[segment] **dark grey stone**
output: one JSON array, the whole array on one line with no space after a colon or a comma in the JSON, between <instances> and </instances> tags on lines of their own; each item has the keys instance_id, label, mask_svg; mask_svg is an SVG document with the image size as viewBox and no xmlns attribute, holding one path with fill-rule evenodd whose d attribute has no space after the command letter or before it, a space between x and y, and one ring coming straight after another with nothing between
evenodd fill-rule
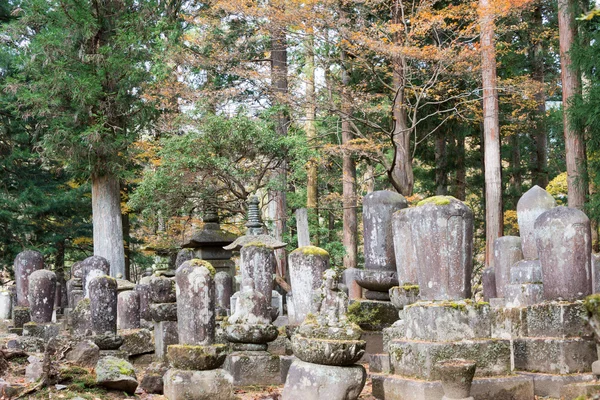
<instances>
[{"instance_id":1,"label":"dark grey stone","mask_svg":"<svg viewBox=\"0 0 600 400\"><path fill-rule=\"evenodd\" d=\"M116 334L117 328L117 283L115 279L105 275L91 279L88 286L89 288L91 317L91 327L93 332L98 335L102 335L107 333Z\"/></svg>"},{"instance_id":2,"label":"dark grey stone","mask_svg":"<svg viewBox=\"0 0 600 400\"><path fill-rule=\"evenodd\" d=\"M162 321L177 321L177 303L156 303L154 304L150 304L149 311L150 309L150 319L157 322Z\"/></svg>"},{"instance_id":3,"label":"dark grey stone","mask_svg":"<svg viewBox=\"0 0 600 400\"><path fill-rule=\"evenodd\" d=\"M17 306L28 307L29 305L28 295L29 291L29 277L33 272L44 268L44 262L43 255L37 251L27 250L17 255L14 261L14 268L16 288Z\"/></svg>"},{"instance_id":4,"label":"dark grey stone","mask_svg":"<svg viewBox=\"0 0 600 400\"><path fill-rule=\"evenodd\" d=\"M119 350L124 341L122 336L109 333L104 334L98 334L91 337L91 340L102 350Z\"/></svg>"},{"instance_id":5,"label":"dark grey stone","mask_svg":"<svg viewBox=\"0 0 600 400\"><path fill-rule=\"evenodd\" d=\"M483 292L484 301L489 301L490 298L497 298L496 276L494 269L490 267L483 270L481 278L482 282Z\"/></svg>"},{"instance_id":6,"label":"dark grey stone","mask_svg":"<svg viewBox=\"0 0 600 400\"><path fill-rule=\"evenodd\" d=\"M60 329L58 325L50 322L44 323L29 322L23 325L23 336L27 336L40 338L46 341L50 340L54 337L58 336Z\"/></svg>"},{"instance_id":7,"label":"dark grey stone","mask_svg":"<svg viewBox=\"0 0 600 400\"><path fill-rule=\"evenodd\" d=\"M178 269L184 262L189 261L195 258L193 249L190 249L186 248L181 250L177 253L175 264L175 269Z\"/></svg>"},{"instance_id":8,"label":"dark grey stone","mask_svg":"<svg viewBox=\"0 0 600 400\"><path fill-rule=\"evenodd\" d=\"M517 236L504 236L494 240L493 253L493 260L492 264L495 277L496 296L489 296L490 298L497 297L505 297L506 286L511 283L510 276L511 272L511 268L514 264L523 259L523 255L521 245L521 238Z\"/></svg>"},{"instance_id":9,"label":"dark grey stone","mask_svg":"<svg viewBox=\"0 0 600 400\"><path fill-rule=\"evenodd\" d=\"M517 215L520 234L522 245L522 250L524 259L529 260L533 260L538 259L538 249L536 244L535 231L535 223L538 217L543 213L555 207L556 207L556 200L546 191L537 185L532 187L529 191L522 195L517 204Z\"/></svg>"},{"instance_id":10,"label":"dark grey stone","mask_svg":"<svg viewBox=\"0 0 600 400\"><path fill-rule=\"evenodd\" d=\"M154 340L152 332L146 329L128 329L119 331L119 335L123 340L122 344L119 348L120 350L125 352L130 356L136 356L142 354L150 353L154 352Z\"/></svg>"},{"instance_id":11,"label":"dark grey stone","mask_svg":"<svg viewBox=\"0 0 600 400\"><path fill-rule=\"evenodd\" d=\"M150 303L172 303L176 302L176 297L175 280L164 277L163 276L159 277L154 276L149 279L150 295Z\"/></svg>"},{"instance_id":12,"label":"dark grey stone","mask_svg":"<svg viewBox=\"0 0 600 400\"><path fill-rule=\"evenodd\" d=\"M22 307L18 306L13 308L13 323L15 328L23 328L23 324L30 322L31 320L30 312L28 307Z\"/></svg>"},{"instance_id":13,"label":"dark grey stone","mask_svg":"<svg viewBox=\"0 0 600 400\"><path fill-rule=\"evenodd\" d=\"M233 295L233 279L229 273L222 271L216 273L214 278L215 282L215 292L217 312L217 316L227 316L229 313L231 296Z\"/></svg>"},{"instance_id":14,"label":"dark grey stone","mask_svg":"<svg viewBox=\"0 0 600 400\"><path fill-rule=\"evenodd\" d=\"M561 299L569 301L583 298L592 293L591 248L591 235L590 222L587 216L580 210L561 206L545 212L538 217L535 224L536 240L544 281L544 300L551 300Z\"/></svg>"},{"instance_id":15,"label":"dark grey stone","mask_svg":"<svg viewBox=\"0 0 600 400\"><path fill-rule=\"evenodd\" d=\"M510 283L515 284L534 283L543 284L543 278L541 265L539 260L521 260L514 264L510 272Z\"/></svg>"},{"instance_id":16,"label":"dark grey stone","mask_svg":"<svg viewBox=\"0 0 600 400\"><path fill-rule=\"evenodd\" d=\"M401 285L410 284L416 285L418 282L418 270L419 266L413 240L411 225L405 208L394 213L392 217L392 230L396 263L397 278Z\"/></svg>"},{"instance_id":17,"label":"dark grey stone","mask_svg":"<svg viewBox=\"0 0 600 400\"><path fill-rule=\"evenodd\" d=\"M159 321L161 322L154 322L155 355L156 359L159 361L166 360L167 351L167 347L172 344L178 344L178 338L177 321Z\"/></svg>"},{"instance_id":18,"label":"dark grey stone","mask_svg":"<svg viewBox=\"0 0 600 400\"><path fill-rule=\"evenodd\" d=\"M396 272L396 262L392 231L392 215L399 210L408 207L407 202L403 196L397 193L385 190L380 191L375 191L366 195L363 199L363 219L364 243L365 269L369 269Z\"/></svg>"},{"instance_id":19,"label":"dark grey stone","mask_svg":"<svg viewBox=\"0 0 600 400\"><path fill-rule=\"evenodd\" d=\"M117 329L140 329L140 302L139 293L133 290L125 291L118 294L117 315L118 318L117 323Z\"/></svg>"},{"instance_id":20,"label":"dark grey stone","mask_svg":"<svg viewBox=\"0 0 600 400\"><path fill-rule=\"evenodd\" d=\"M148 321L152 319L150 313L149 307L150 303L150 288L148 284L142 283L136 284L135 291L138 293L139 297L140 314L140 318Z\"/></svg>"},{"instance_id":21,"label":"dark grey stone","mask_svg":"<svg viewBox=\"0 0 600 400\"><path fill-rule=\"evenodd\" d=\"M51 322L54 309L54 303L56 291L56 276L54 272L42 269L34 271L30 274L28 288L28 301L30 309L31 321L38 323L46 323Z\"/></svg>"},{"instance_id":22,"label":"dark grey stone","mask_svg":"<svg viewBox=\"0 0 600 400\"><path fill-rule=\"evenodd\" d=\"M90 299L81 299L77 304L75 308L70 312L68 322L71 332L75 335L80 336L87 335L91 334L92 329L91 312L91 306Z\"/></svg>"}]
</instances>

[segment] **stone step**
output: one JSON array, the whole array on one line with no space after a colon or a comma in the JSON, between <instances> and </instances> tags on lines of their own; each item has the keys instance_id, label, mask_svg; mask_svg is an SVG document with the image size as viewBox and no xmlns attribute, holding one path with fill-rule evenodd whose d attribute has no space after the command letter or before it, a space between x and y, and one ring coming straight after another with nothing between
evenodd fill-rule
<instances>
[{"instance_id":1,"label":"stone step","mask_svg":"<svg viewBox=\"0 0 600 400\"><path fill-rule=\"evenodd\" d=\"M372 384L372 395L377 399L384 400L425 400L440 399L444 394L441 381L429 381L414 379L398 375L371 374ZM488 377L478 377L474 378L471 389L471 395L477 400L497 400L501 399L522 400L532 400L534 396L533 378L527 376L511 375L510 376Z\"/></svg>"},{"instance_id":2,"label":"stone step","mask_svg":"<svg viewBox=\"0 0 600 400\"><path fill-rule=\"evenodd\" d=\"M383 353L379 354L371 354L369 364L369 373L382 373L389 374L391 371L390 361L390 357L388 353Z\"/></svg>"},{"instance_id":3,"label":"stone step","mask_svg":"<svg viewBox=\"0 0 600 400\"><path fill-rule=\"evenodd\" d=\"M510 280L511 284L538 283L542 284L543 280L543 275L541 266L539 260L523 260L518 262L511 267L510 274Z\"/></svg>"},{"instance_id":4,"label":"stone step","mask_svg":"<svg viewBox=\"0 0 600 400\"><path fill-rule=\"evenodd\" d=\"M435 366L438 361L451 358L458 358L475 360L477 364L476 376L494 376L510 374L511 368L511 344L509 340L492 339L482 340L467 340L448 342L416 341L399 339L389 342L389 350L391 367L395 374L428 380L434 380L439 379L439 374Z\"/></svg>"},{"instance_id":5,"label":"stone step","mask_svg":"<svg viewBox=\"0 0 600 400\"><path fill-rule=\"evenodd\" d=\"M567 338L563 339L555 338L517 338L513 340L514 360L514 366L516 370L554 374L563 374L586 373L591 372L591 365L598 358L595 341L590 339L574 338Z\"/></svg>"},{"instance_id":6,"label":"stone step","mask_svg":"<svg viewBox=\"0 0 600 400\"><path fill-rule=\"evenodd\" d=\"M534 393L537 396L542 397L557 398L555 399L564 398L561 394L563 388L574 384L589 382L595 380L592 374L576 374L564 375L527 372L518 372L519 375L529 377L533 379ZM566 397L566 399L573 400L570 398Z\"/></svg>"}]
</instances>

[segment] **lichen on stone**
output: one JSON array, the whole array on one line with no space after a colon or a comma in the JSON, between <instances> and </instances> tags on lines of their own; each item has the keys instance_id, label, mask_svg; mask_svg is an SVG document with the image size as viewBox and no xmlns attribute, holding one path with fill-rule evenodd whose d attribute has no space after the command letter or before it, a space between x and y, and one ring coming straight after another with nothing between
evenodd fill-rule
<instances>
[{"instance_id":1,"label":"lichen on stone","mask_svg":"<svg viewBox=\"0 0 600 400\"><path fill-rule=\"evenodd\" d=\"M268 245L265 243L258 241L252 241L252 242L245 243L243 247L257 247L273 249L273 247Z\"/></svg>"},{"instance_id":2,"label":"lichen on stone","mask_svg":"<svg viewBox=\"0 0 600 400\"><path fill-rule=\"evenodd\" d=\"M209 272L213 278L216 274L216 270L215 269L210 262L209 262L205 260L195 258L189 261L190 265L195 266L201 267L205 267Z\"/></svg>"},{"instance_id":3,"label":"lichen on stone","mask_svg":"<svg viewBox=\"0 0 600 400\"><path fill-rule=\"evenodd\" d=\"M319 247L315 246L304 246L298 248L291 253L292 254L297 253L301 253L307 255L312 255L324 257L329 257L329 253L325 250Z\"/></svg>"},{"instance_id":4,"label":"lichen on stone","mask_svg":"<svg viewBox=\"0 0 600 400\"><path fill-rule=\"evenodd\" d=\"M433 196L428 198L424 199L417 203L417 207L422 206L427 204L442 205L448 205L450 204L452 200L457 200L455 197L451 196Z\"/></svg>"},{"instance_id":5,"label":"lichen on stone","mask_svg":"<svg viewBox=\"0 0 600 400\"><path fill-rule=\"evenodd\" d=\"M585 298L584 303L584 305L590 316L600 317L600 294L594 294Z\"/></svg>"}]
</instances>

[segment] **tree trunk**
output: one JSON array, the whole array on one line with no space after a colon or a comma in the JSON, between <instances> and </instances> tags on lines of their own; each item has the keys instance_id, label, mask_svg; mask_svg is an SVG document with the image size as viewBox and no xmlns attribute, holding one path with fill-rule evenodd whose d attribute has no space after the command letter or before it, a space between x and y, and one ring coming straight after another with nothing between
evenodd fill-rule
<instances>
[{"instance_id":1,"label":"tree trunk","mask_svg":"<svg viewBox=\"0 0 600 400\"><path fill-rule=\"evenodd\" d=\"M287 44L285 30L276 27L272 29L271 50L271 77L274 100L274 104L285 104L284 98L288 93L288 82L287 75L288 71L287 60ZM285 232L287 215L286 210L287 165L286 159L280 161L280 164L275 173L275 179L279 189L271 191L271 197L275 204L275 223L274 236L279 240L283 241L283 237ZM288 131L289 119L288 113L281 109L277 116L276 131L281 136L286 136ZM276 250L277 274L282 277L286 277L286 254L285 249Z\"/></svg>"},{"instance_id":2,"label":"tree trunk","mask_svg":"<svg viewBox=\"0 0 600 400\"><path fill-rule=\"evenodd\" d=\"M438 132L435 137L435 173L436 195L447 195L447 172L448 168L446 146L446 138L444 133Z\"/></svg>"},{"instance_id":3,"label":"tree trunk","mask_svg":"<svg viewBox=\"0 0 600 400\"><path fill-rule=\"evenodd\" d=\"M538 83L540 88L535 95L535 99L537 103L537 112L534 137L536 146L535 184L545 189L548 184L547 155L548 137L546 129L545 119L546 115L546 107L545 105L546 97L544 85L544 49L543 45L544 41L539 38L531 39L530 52L530 56L532 72L532 79ZM534 27L534 32L543 26L541 3L539 1L533 13L532 20Z\"/></svg>"},{"instance_id":4,"label":"tree trunk","mask_svg":"<svg viewBox=\"0 0 600 400\"><path fill-rule=\"evenodd\" d=\"M493 12L489 0L479 0L480 12L482 68L484 130L485 187L486 221L486 242L485 261L486 267L490 267L493 241L503 235L502 190L500 149L499 109L498 102L494 31L495 29Z\"/></svg>"},{"instance_id":5,"label":"tree trunk","mask_svg":"<svg viewBox=\"0 0 600 400\"><path fill-rule=\"evenodd\" d=\"M94 254L106 258L110 263L110 273L112 277L117 277L117 275L125 276L125 260L123 239L122 220L120 202L120 187L118 178L111 175L92 176L92 200L93 222L93 232Z\"/></svg>"},{"instance_id":6,"label":"tree trunk","mask_svg":"<svg viewBox=\"0 0 600 400\"><path fill-rule=\"evenodd\" d=\"M577 25L575 20L576 8L576 2L572 0L558 0L558 7L559 38L560 50L563 111L564 115L563 120L565 140L568 192L568 206L582 209L585 202L587 193L586 164L586 158L582 132L575 130L571 125L571 119L569 115L569 104L573 97L581 92L581 84L579 71L573 67L571 57L569 53L576 39L577 33Z\"/></svg>"},{"instance_id":7,"label":"tree trunk","mask_svg":"<svg viewBox=\"0 0 600 400\"><path fill-rule=\"evenodd\" d=\"M129 215L130 214L126 213L122 215L122 224L123 228L124 246L125 268L124 279L132 281L136 281L131 279L131 259L130 238L131 240L130 233L130 222Z\"/></svg>"},{"instance_id":8,"label":"tree trunk","mask_svg":"<svg viewBox=\"0 0 600 400\"><path fill-rule=\"evenodd\" d=\"M453 192L455 197L460 200L465 200L466 196L466 175L465 152L465 138L463 133L458 133L456 137L455 159L456 167L456 172L455 187Z\"/></svg>"},{"instance_id":9,"label":"tree trunk","mask_svg":"<svg viewBox=\"0 0 600 400\"><path fill-rule=\"evenodd\" d=\"M414 180L412 164L412 157L410 145L410 140L412 129L409 128L405 100L405 71L406 67L405 62L405 58L401 55L393 57L393 86L395 91L394 95L392 112L393 122L392 140L394 147L394 154L392 167L388 174L390 181L396 190L404 196L408 196L412 195ZM395 0L392 18L392 23L396 25L403 23L399 0ZM400 30L394 34L394 43L398 45L401 44L401 33Z\"/></svg>"},{"instance_id":10,"label":"tree trunk","mask_svg":"<svg viewBox=\"0 0 600 400\"><path fill-rule=\"evenodd\" d=\"M305 43L306 47L306 62L305 66L306 80L306 116L305 129L309 146L316 147L316 131L315 122L316 118L315 87L314 40L310 33ZM318 203L317 197L318 195L318 188L317 163L315 159L309 159L307 167L307 208L310 210L316 210Z\"/></svg>"},{"instance_id":11,"label":"tree trunk","mask_svg":"<svg viewBox=\"0 0 600 400\"><path fill-rule=\"evenodd\" d=\"M54 271L56 275L56 280L60 285L60 291L56 294L61 296L61 299L55 300L55 304L59 304L61 308L64 307L65 300L64 293L66 293L66 280L64 271L65 261L65 241L66 240L62 239L56 243L57 252L56 253L54 267Z\"/></svg>"},{"instance_id":12,"label":"tree trunk","mask_svg":"<svg viewBox=\"0 0 600 400\"><path fill-rule=\"evenodd\" d=\"M343 244L346 252L343 260L344 268L356 268L357 264L357 208L356 185L356 166L351 152L345 147L353 138L350 121L350 117L352 113L351 101L346 90L349 84L349 75L346 67L346 53L342 49L342 82L343 86L342 103L342 120L341 124L343 153L342 160L342 188L343 218Z\"/></svg>"},{"instance_id":13,"label":"tree trunk","mask_svg":"<svg viewBox=\"0 0 600 400\"><path fill-rule=\"evenodd\" d=\"M373 165L369 162L367 162L365 168L364 178L365 186L365 190L367 194L372 193L375 189L375 169Z\"/></svg>"},{"instance_id":14,"label":"tree trunk","mask_svg":"<svg viewBox=\"0 0 600 400\"><path fill-rule=\"evenodd\" d=\"M520 167L521 159L519 137L516 133L510 136L510 146L511 150L510 169L510 193L513 198L513 204L516 208L516 204L522 193L522 176Z\"/></svg>"}]
</instances>

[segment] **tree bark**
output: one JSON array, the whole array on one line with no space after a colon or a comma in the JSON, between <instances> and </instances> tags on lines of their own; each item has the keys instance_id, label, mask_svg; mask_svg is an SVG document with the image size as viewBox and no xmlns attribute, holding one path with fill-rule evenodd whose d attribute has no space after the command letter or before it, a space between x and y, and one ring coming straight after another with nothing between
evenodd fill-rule
<instances>
[{"instance_id":1,"label":"tree bark","mask_svg":"<svg viewBox=\"0 0 600 400\"><path fill-rule=\"evenodd\" d=\"M502 194L500 146L499 111L498 101L494 30L494 18L490 0L479 0L480 14L482 69L484 133L485 187L486 223L486 242L485 261L486 267L490 266L493 242L503 234Z\"/></svg>"},{"instance_id":2,"label":"tree bark","mask_svg":"<svg viewBox=\"0 0 600 400\"><path fill-rule=\"evenodd\" d=\"M563 122L564 128L568 191L568 207L582 209L586 200L587 190L585 147L583 141L583 134L572 127L571 120L569 113L570 102L577 94L581 93L581 83L579 71L573 67L569 52L575 42L577 34L576 14L576 2L572 0L558 0L558 9L559 37L562 89L563 113Z\"/></svg>"},{"instance_id":3,"label":"tree bark","mask_svg":"<svg viewBox=\"0 0 600 400\"><path fill-rule=\"evenodd\" d=\"M448 191L447 188L447 170L448 168L446 146L446 138L444 133L438 132L435 137L435 175L436 191L436 195L446 195Z\"/></svg>"},{"instance_id":4,"label":"tree bark","mask_svg":"<svg viewBox=\"0 0 600 400\"><path fill-rule=\"evenodd\" d=\"M120 190L119 179L112 175L92 176L92 200L93 222L93 232L94 254L106 258L110 264L110 273L112 277L117 277L117 275L125 276L125 262L122 221L120 202Z\"/></svg>"},{"instance_id":5,"label":"tree bark","mask_svg":"<svg viewBox=\"0 0 600 400\"><path fill-rule=\"evenodd\" d=\"M288 81L287 76L288 72L287 59L287 42L285 30L278 27L274 27L271 32L271 81L274 98L274 104L285 105L284 98L288 93ZM287 163L286 159L280 160L280 164L275 173L275 180L280 188L271 191L271 198L274 202L275 206L275 213L274 236L279 240L283 241L283 237L285 232L287 215L286 210ZM277 116L276 130L279 136L286 136L288 131L289 119L288 113L281 109ZM286 277L286 254L285 249L276 250L277 274L282 277Z\"/></svg>"},{"instance_id":6,"label":"tree bark","mask_svg":"<svg viewBox=\"0 0 600 400\"><path fill-rule=\"evenodd\" d=\"M532 74L531 72L532 79L538 83L540 88L535 95L535 99L537 103L537 113L536 117L534 138L536 146L535 183L544 189L548 184L547 156L548 136L545 123L546 111L545 103L546 99L544 84L545 81L544 76L545 71L544 64L544 41L539 38L531 39L530 50L530 55ZM539 1L532 15L533 28L534 32L543 26L541 3Z\"/></svg>"},{"instance_id":7,"label":"tree bark","mask_svg":"<svg viewBox=\"0 0 600 400\"><path fill-rule=\"evenodd\" d=\"M466 175L465 152L465 139L464 134L458 133L456 137L455 159L456 167L456 174L455 185L453 193L456 198L464 201L466 197Z\"/></svg>"},{"instance_id":8,"label":"tree bark","mask_svg":"<svg viewBox=\"0 0 600 400\"><path fill-rule=\"evenodd\" d=\"M412 195L414 183L414 178L412 164L412 157L410 145L410 139L412 131L408 125L405 95L405 71L406 67L405 62L405 58L400 54L393 57L393 86L395 91L394 95L392 112L393 122L392 140L394 147L394 156L391 170L388 173L390 181L396 190L404 196L408 196ZM396 25L403 23L399 0L395 0L394 5L392 19L392 23ZM400 29L393 35L395 45L400 45L402 40Z\"/></svg>"},{"instance_id":9,"label":"tree bark","mask_svg":"<svg viewBox=\"0 0 600 400\"><path fill-rule=\"evenodd\" d=\"M510 146L511 150L510 169L510 193L513 198L513 203L515 207L518 200L521 196L522 188L522 177L520 164L521 162L521 155L520 150L519 135L516 133L510 136Z\"/></svg>"},{"instance_id":10,"label":"tree bark","mask_svg":"<svg viewBox=\"0 0 600 400\"><path fill-rule=\"evenodd\" d=\"M130 214L126 213L122 215L122 224L123 228L124 246L125 268L124 279L132 281L136 281L131 279L131 257L130 238L131 240L130 233L130 222L129 215Z\"/></svg>"},{"instance_id":11,"label":"tree bark","mask_svg":"<svg viewBox=\"0 0 600 400\"><path fill-rule=\"evenodd\" d=\"M356 168L355 161L351 153L346 147L354 137L351 129L350 118L352 111L351 101L348 96L347 89L349 82L349 76L346 64L346 54L343 49L341 53L342 59L342 82L343 86L342 101L342 120L341 124L343 153L342 160L342 188L343 218L343 244L346 252L343 259L344 268L356 268L357 264L357 211L356 182Z\"/></svg>"},{"instance_id":12,"label":"tree bark","mask_svg":"<svg viewBox=\"0 0 600 400\"><path fill-rule=\"evenodd\" d=\"M306 62L305 66L306 82L306 116L305 129L309 146L316 147L316 129L315 122L316 118L315 75L314 40L311 31L305 43L306 49ZM318 205L318 178L317 163L315 159L309 159L307 166L307 201L306 205L309 210L316 210Z\"/></svg>"}]
</instances>

